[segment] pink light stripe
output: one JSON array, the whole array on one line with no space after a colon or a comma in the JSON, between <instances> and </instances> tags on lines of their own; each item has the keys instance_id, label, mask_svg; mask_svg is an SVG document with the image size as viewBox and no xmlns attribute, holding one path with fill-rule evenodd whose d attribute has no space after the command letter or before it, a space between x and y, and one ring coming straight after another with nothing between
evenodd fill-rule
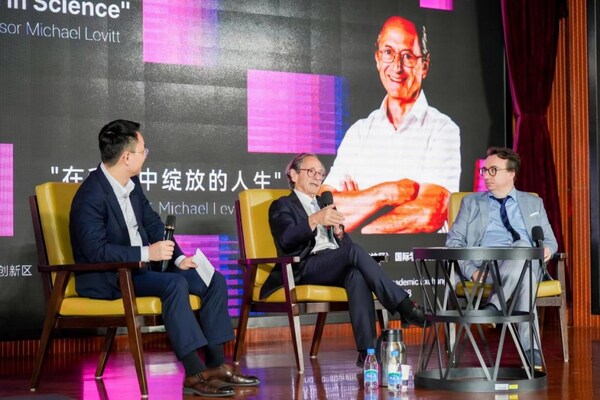
<instances>
[{"instance_id":1,"label":"pink light stripe","mask_svg":"<svg viewBox=\"0 0 600 400\"><path fill-rule=\"evenodd\" d=\"M14 234L13 193L14 189L13 174L13 144L6 144L0 143L0 236L8 237L12 237Z\"/></svg>"},{"instance_id":2,"label":"pink light stripe","mask_svg":"<svg viewBox=\"0 0 600 400\"><path fill-rule=\"evenodd\" d=\"M312 152L320 154L335 154L335 139L336 129L340 124L341 116L339 112L340 106L336 101L336 82L339 78L334 76L270 71L248 70L247 88L248 104L248 152L287 153Z\"/></svg>"},{"instance_id":3,"label":"pink light stripe","mask_svg":"<svg viewBox=\"0 0 600 400\"><path fill-rule=\"evenodd\" d=\"M420 7L425 8L444 10L451 11L453 10L453 0L420 0Z\"/></svg>"},{"instance_id":4,"label":"pink light stripe","mask_svg":"<svg viewBox=\"0 0 600 400\"><path fill-rule=\"evenodd\" d=\"M209 61L206 57L205 48L214 44L214 39L216 27L216 11L204 8L207 2L200 0L143 0L143 62L188 65L206 65Z\"/></svg>"}]
</instances>

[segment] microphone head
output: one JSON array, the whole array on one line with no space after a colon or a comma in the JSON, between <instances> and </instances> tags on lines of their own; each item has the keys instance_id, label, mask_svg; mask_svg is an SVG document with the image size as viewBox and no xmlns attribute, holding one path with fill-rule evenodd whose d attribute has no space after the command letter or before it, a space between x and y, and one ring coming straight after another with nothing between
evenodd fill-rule
<instances>
[{"instance_id":1,"label":"microphone head","mask_svg":"<svg viewBox=\"0 0 600 400\"><path fill-rule=\"evenodd\" d=\"M544 234L543 229L539 226L534 226L532 229L532 238L534 243L543 242L544 238Z\"/></svg>"},{"instance_id":2,"label":"microphone head","mask_svg":"<svg viewBox=\"0 0 600 400\"><path fill-rule=\"evenodd\" d=\"M168 229L175 229L176 225L176 217L173 215L169 215L166 217L165 228Z\"/></svg>"},{"instance_id":3,"label":"microphone head","mask_svg":"<svg viewBox=\"0 0 600 400\"><path fill-rule=\"evenodd\" d=\"M321 196L321 201L327 206L331 204L333 204L333 196L331 191L325 191L321 193L320 198Z\"/></svg>"}]
</instances>

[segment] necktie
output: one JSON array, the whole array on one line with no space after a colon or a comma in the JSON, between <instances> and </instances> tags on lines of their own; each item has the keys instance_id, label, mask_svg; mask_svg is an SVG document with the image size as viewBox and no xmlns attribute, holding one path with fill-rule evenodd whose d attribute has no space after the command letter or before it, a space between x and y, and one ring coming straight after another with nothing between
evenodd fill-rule
<instances>
[{"instance_id":1,"label":"necktie","mask_svg":"<svg viewBox=\"0 0 600 400\"><path fill-rule=\"evenodd\" d=\"M312 213L314 213L320 210L320 207L319 207L316 199L312 199L311 204L310 202L311 208Z\"/></svg>"},{"instance_id":2,"label":"necktie","mask_svg":"<svg viewBox=\"0 0 600 400\"><path fill-rule=\"evenodd\" d=\"M500 203L500 214L502 222L505 227L511 234L514 242L520 240L520 236L518 232L512 227L509 221L506 209L506 202L509 196L501 199L494 197L493 198Z\"/></svg>"}]
</instances>

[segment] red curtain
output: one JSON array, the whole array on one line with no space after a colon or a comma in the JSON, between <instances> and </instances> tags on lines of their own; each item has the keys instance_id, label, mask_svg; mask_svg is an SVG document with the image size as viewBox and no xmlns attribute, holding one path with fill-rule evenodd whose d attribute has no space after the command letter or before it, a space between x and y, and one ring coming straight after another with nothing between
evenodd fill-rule
<instances>
[{"instance_id":1,"label":"red curtain","mask_svg":"<svg viewBox=\"0 0 600 400\"><path fill-rule=\"evenodd\" d=\"M517 186L519 190L537 193L542 198L559 245L559 252L564 250L555 167L552 152L546 115L550 100L555 69L559 26L559 20L563 12L564 3L560 0L501 0L506 54L513 107L516 119L516 127L513 140L513 149L521 156L522 166L517 178Z\"/></svg>"}]
</instances>

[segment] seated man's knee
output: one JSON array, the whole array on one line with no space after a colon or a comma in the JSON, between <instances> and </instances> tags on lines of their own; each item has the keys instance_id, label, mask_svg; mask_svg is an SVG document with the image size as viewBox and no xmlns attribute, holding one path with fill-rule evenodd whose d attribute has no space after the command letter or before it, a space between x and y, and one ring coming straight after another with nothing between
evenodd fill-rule
<instances>
[{"instance_id":1,"label":"seated man's knee","mask_svg":"<svg viewBox=\"0 0 600 400\"><path fill-rule=\"evenodd\" d=\"M167 286L167 290L170 291L181 291L185 293L189 293L189 286L187 280L182 276L178 274L168 274L170 280Z\"/></svg>"},{"instance_id":2,"label":"seated man's knee","mask_svg":"<svg viewBox=\"0 0 600 400\"><path fill-rule=\"evenodd\" d=\"M219 271L215 271L211 280L209 287L213 290L222 290L227 291L227 283L225 278Z\"/></svg>"}]
</instances>

